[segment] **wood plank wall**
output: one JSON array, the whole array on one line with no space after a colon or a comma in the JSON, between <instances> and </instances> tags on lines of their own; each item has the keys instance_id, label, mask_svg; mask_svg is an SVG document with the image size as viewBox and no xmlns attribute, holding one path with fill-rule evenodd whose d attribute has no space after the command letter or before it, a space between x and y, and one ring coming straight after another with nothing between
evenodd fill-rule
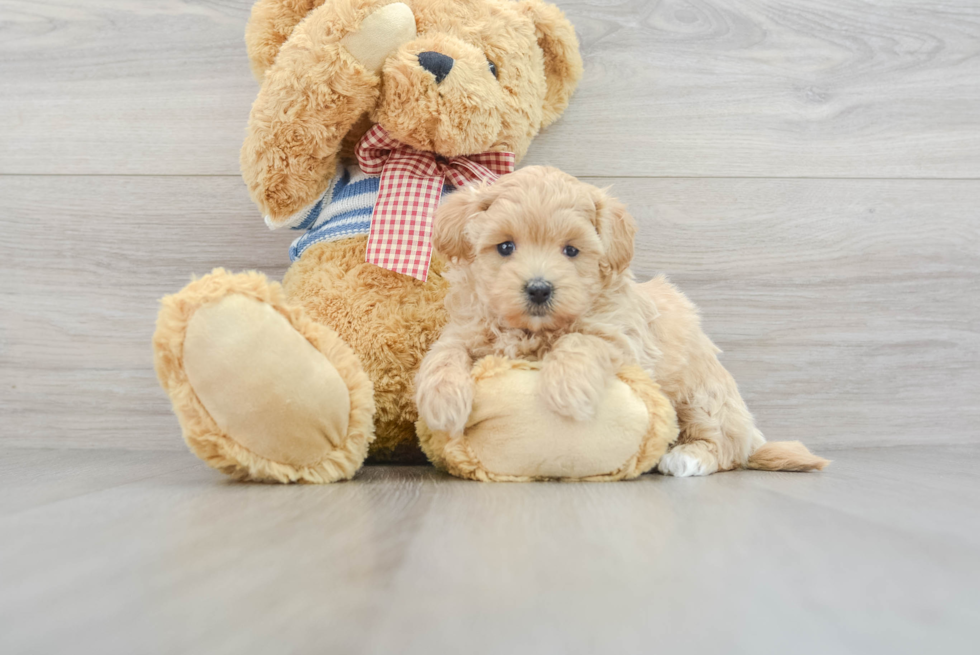
<instances>
[{"instance_id":1,"label":"wood plank wall","mask_svg":"<svg viewBox=\"0 0 980 655\"><path fill-rule=\"evenodd\" d=\"M968 0L939 3L831 0L656 2L559 1L581 34L586 74L565 117L539 137L525 163L550 164L616 190L641 224L635 268L641 278L665 271L700 305L709 329L769 438L802 439L817 447L971 442L980 434L980 6ZM0 440L4 445L182 449L179 430L152 372L149 344L157 298L216 266L283 274L290 234L266 231L238 175L238 151L256 84L249 74L242 37L249 1L0 0Z\"/></svg>"}]
</instances>

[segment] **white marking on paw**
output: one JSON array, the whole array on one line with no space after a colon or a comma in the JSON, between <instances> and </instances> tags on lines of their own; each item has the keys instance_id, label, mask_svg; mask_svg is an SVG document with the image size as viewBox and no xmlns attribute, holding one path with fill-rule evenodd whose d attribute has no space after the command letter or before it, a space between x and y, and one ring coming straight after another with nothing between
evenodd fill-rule
<instances>
[{"instance_id":1,"label":"white marking on paw","mask_svg":"<svg viewBox=\"0 0 980 655\"><path fill-rule=\"evenodd\" d=\"M700 460L689 454L679 450L672 450L663 456L658 466L659 471L663 474L678 477L701 476L708 475L714 471Z\"/></svg>"}]
</instances>

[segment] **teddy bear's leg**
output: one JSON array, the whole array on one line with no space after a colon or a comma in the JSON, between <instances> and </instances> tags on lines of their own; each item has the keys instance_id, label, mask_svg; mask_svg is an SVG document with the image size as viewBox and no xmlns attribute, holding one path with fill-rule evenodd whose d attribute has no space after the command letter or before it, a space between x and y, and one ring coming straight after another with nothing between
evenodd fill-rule
<instances>
[{"instance_id":1,"label":"teddy bear's leg","mask_svg":"<svg viewBox=\"0 0 980 655\"><path fill-rule=\"evenodd\" d=\"M254 272L233 275L218 269L163 300L153 341L157 374L171 399L190 449L213 467L237 478L263 481L324 483L352 477L364 460L373 434L374 402L372 384L352 350L332 330L311 320L301 308L287 303L279 285Z\"/></svg>"},{"instance_id":2,"label":"teddy bear's leg","mask_svg":"<svg viewBox=\"0 0 980 655\"><path fill-rule=\"evenodd\" d=\"M640 367L624 367L606 388L593 416L585 420L578 420L544 408L539 399L542 364L490 356L479 361L472 368L474 403L462 435L452 437L448 432L433 430L423 418L417 424L420 443L434 465L458 476L483 481L525 481L547 479L598 481L632 479L653 468L678 434L676 415L670 400ZM442 393L439 389L431 388L422 393Z\"/></svg>"},{"instance_id":3,"label":"teddy bear's leg","mask_svg":"<svg viewBox=\"0 0 980 655\"><path fill-rule=\"evenodd\" d=\"M367 235L311 245L286 271L282 284L288 298L301 306L308 317L336 330L355 353L374 385L375 417L375 435L370 454L371 460L404 464L425 462L424 454L419 449L414 426L417 416L414 398L414 380L419 364L441 331L446 317L443 302L449 285L445 278L446 262L438 253L433 257L427 281L423 283L410 277L388 271L365 261Z\"/></svg>"}]
</instances>

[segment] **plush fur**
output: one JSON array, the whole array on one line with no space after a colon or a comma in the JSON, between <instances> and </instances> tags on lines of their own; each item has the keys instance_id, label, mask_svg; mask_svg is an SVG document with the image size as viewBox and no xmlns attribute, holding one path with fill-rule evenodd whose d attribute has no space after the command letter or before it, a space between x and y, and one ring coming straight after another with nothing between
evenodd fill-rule
<instances>
[{"instance_id":1,"label":"plush fur","mask_svg":"<svg viewBox=\"0 0 980 655\"><path fill-rule=\"evenodd\" d=\"M328 328L309 319L299 308L288 303L279 285L271 284L259 273L232 275L220 268L195 281L179 293L163 299L153 340L155 369L162 385L170 395L188 447L209 465L235 478L260 481L325 483L349 478L360 468L374 435L374 400L371 382L354 353ZM347 384L350 401L350 410L347 439L321 462L307 466L296 466L264 458L246 449L218 426L194 391L187 378L184 359L184 339L189 324L197 309L205 305L218 302L233 293L267 304L285 317L334 367Z\"/></svg>"},{"instance_id":2,"label":"plush fur","mask_svg":"<svg viewBox=\"0 0 980 655\"><path fill-rule=\"evenodd\" d=\"M446 320L443 301L449 285L444 277L445 261L440 255L434 256L427 281L423 283L407 276L399 275L365 262L366 236L341 241L314 245L287 272L283 280L283 286L289 298L298 304L313 321L331 326L341 334L374 382L376 439L372 445L372 455L376 460L424 462L417 448L414 425L418 417L414 399L414 376L425 354L437 338Z\"/></svg>"},{"instance_id":3,"label":"plush fur","mask_svg":"<svg viewBox=\"0 0 980 655\"><path fill-rule=\"evenodd\" d=\"M220 270L165 300L154 342L161 381L171 398L190 448L210 464L237 477L266 480L324 482L351 476L360 465L369 442L371 454L380 461L424 461L415 432L414 374L446 318L441 304L447 288L441 259L435 258L425 283L364 263L365 237L310 246L286 273L282 289L256 274L230 275ZM272 227L315 202L355 143L373 123L381 123L395 139L445 156L494 150L514 152L521 158L540 129L560 116L582 72L575 31L558 9L540 0L404 0L418 33L405 39L406 25L386 26L377 13L389 0L258 0L245 33L252 70L262 85L251 112L241 155L242 173L252 197ZM302 471L247 451L231 434L221 434L186 376L182 339L196 309L235 293L273 304L325 357L344 349L352 353L373 389L372 415L376 436L353 440L350 452ZM455 58L454 68L440 85L420 65L417 54L435 49ZM247 375L249 361L227 363L230 371L239 365ZM350 390L352 398L362 392L363 384L355 380ZM405 6L384 15L405 18ZM383 34L403 35L385 46Z\"/></svg>"},{"instance_id":4,"label":"plush fur","mask_svg":"<svg viewBox=\"0 0 980 655\"><path fill-rule=\"evenodd\" d=\"M331 0L325 3L278 0L259 0L254 9L246 37L253 68L262 78L262 88L253 106L241 158L242 172L254 201L275 224L313 203L325 188L347 135L353 128L366 129L370 123L358 122L363 116L384 126L392 137L419 149L450 156L488 151L512 151L521 160L538 130L554 121L564 109L583 71L574 30L558 9L539 0L411 0L407 2L414 15L419 37L398 47L388 57L379 75L361 66L342 44L370 14L389 0ZM437 51L455 59L451 74L438 86L418 62L419 52ZM490 71L488 60L496 64L497 78ZM281 44L277 54L271 55L277 43Z\"/></svg>"},{"instance_id":5,"label":"plush fur","mask_svg":"<svg viewBox=\"0 0 980 655\"><path fill-rule=\"evenodd\" d=\"M636 420L600 421L588 424L576 436L573 425L543 414L533 395L514 394L521 385L515 374L541 371L540 363L488 355L476 363L470 372L475 387L481 392L479 414L470 416L465 434L453 436L445 431L434 430L422 419L417 425L421 446L433 464L457 476L480 481L519 482L542 480L577 481L609 481L633 479L655 467L667 449L678 437L677 418L669 400L643 370L636 366L627 366L617 372L616 380L625 385L634 402L638 399L645 411ZM488 450L504 455L510 466L507 471L496 468L499 462L487 461ZM619 405L608 396L607 413L626 413L628 402ZM609 440L620 440L618 460L610 449ZM500 393L484 393L495 378ZM544 424L526 421L526 417L545 416ZM639 435L638 440L622 439L626 430ZM569 454L569 439L575 439L575 454ZM603 467L602 462L617 462L611 466Z\"/></svg>"},{"instance_id":6,"label":"plush fur","mask_svg":"<svg viewBox=\"0 0 980 655\"><path fill-rule=\"evenodd\" d=\"M766 445L732 378L717 359L717 349L701 329L696 307L661 276L640 286L630 271L635 223L623 205L603 191L552 168L531 166L503 178L495 184L469 187L453 196L439 208L434 229L434 246L455 262L447 274L451 286L446 305L451 319L423 363L417 379L417 401L422 417L431 428L456 436L463 434L472 406L475 385L469 373L475 359L496 355L542 362L538 399L549 411L578 420L591 419L608 383L624 365L639 365L659 383L676 408L681 432L677 445L660 461L660 471L675 475L700 475L747 466L771 470L805 470L823 467L827 462L810 454L801 444ZM528 288L536 280L550 284L552 293L544 305L533 304ZM500 252L499 244L509 244L513 252Z\"/></svg>"}]
</instances>

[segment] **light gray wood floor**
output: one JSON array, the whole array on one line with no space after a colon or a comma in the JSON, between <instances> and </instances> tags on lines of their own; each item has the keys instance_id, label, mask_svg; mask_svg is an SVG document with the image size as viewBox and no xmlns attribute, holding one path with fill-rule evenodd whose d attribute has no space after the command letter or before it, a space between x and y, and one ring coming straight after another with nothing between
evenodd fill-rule
<instances>
[{"instance_id":1,"label":"light gray wood floor","mask_svg":"<svg viewBox=\"0 0 980 655\"><path fill-rule=\"evenodd\" d=\"M976 445L858 449L836 452L833 466L821 474L735 472L690 480L651 475L622 484L482 484L454 479L428 468L369 467L353 482L322 487L233 484L180 451L13 449L0 451L0 649L5 653L565 653L773 653L816 654L975 653L980 617L980 504L976 482L980 450Z\"/></svg>"},{"instance_id":2,"label":"light gray wood floor","mask_svg":"<svg viewBox=\"0 0 980 655\"><path fill-rule=\"evenodd\" d=\"M0 653L12 652L565 652L967 652L978 643L980 394L980 8L975 0L926 3L915 0L650 1L559 0L580 34L587 72L565 116L535 141L525 163L551 164L616 191L641 224L635 268L640 278L666 271L696 303L764 431L771 439L800 439L837 461L824 474L800 475L742 472L683 482L654 476L616 485L482 485L449 479L429 469L370 469L356 482L321 489L230 484L188 455L152 371L149 345L158 298L216 266L283 274L291 234L266 231L238 176L238 150L255 88L242 41L250 0L0 0Z\"/></svg>"}]
</instances>

